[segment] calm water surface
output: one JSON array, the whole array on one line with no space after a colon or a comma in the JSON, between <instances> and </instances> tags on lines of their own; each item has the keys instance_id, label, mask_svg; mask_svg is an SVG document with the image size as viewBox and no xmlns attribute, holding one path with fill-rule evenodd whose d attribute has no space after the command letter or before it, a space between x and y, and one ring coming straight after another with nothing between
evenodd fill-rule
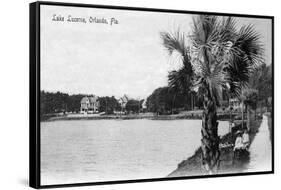
<instances>
[{"instance_id":1,"label":"calm water surface","mask_svg":"<svg viewBox=\"0 0 281 190\"><path fill-rule=\"evenodd\" d=\"M167 120L163 121L142 119L144 120L88 120L41 122L41 185L105 181L153 178L158 178L165 177L176 168L178 163L192 155L196 149L200 146L200 136L201 120ZM222 120L219 125L219 136L228 132L228 122Z\"/></svg>"}]
</instances>

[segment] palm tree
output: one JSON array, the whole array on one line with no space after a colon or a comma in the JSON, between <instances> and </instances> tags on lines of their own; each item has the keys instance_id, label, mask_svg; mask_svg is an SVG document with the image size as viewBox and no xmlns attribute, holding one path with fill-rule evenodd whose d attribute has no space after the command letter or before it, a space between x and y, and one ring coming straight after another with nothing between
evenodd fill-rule
<instances>
[{"instance_id":1,"label":"palm tree","mask_svg":"<svg viewBox=\"0 0 281 190\"><path fill-rule=\"evenodd\" d=\"M174 73L173 80L182 83L182 80L178 80L179 75L185 75L186 80L181 86L189 86L190 89L202 89L204 101L204 108L202 116L201 142L202 158L202 165L208 174L216 173L218 169L220 156L219 147L218 125L217 116L217 108L220 104L223 89L225 89L233 96L238 97L241 93L241 89L247 86L250 74L255 67L260 64L262 60L261 56L263 50L259 34L254 29L254 25L245 25L237 30L236 21L231 17L222 17L202 15L193 18L192 31L190 35L178 31L174 33L168 32L162 32L161 36L164 46L171 55L175 51L181 55L183 68L189 70L184 74L180 69L177 73Z\"/></svg>"}]
</instances>

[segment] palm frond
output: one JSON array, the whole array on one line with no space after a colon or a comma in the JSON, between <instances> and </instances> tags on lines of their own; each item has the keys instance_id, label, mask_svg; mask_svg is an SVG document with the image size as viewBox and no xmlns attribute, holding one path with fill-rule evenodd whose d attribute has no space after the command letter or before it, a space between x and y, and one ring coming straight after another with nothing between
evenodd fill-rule
<instances>
[{"instance_id":1,"label":"palm frond","mask_svg":"<svg viewBox=\"0 0 281 190\"><path fill-rule=\"evenodd\" d=\"M170 72L169 71L168 78L168 83L169 87L176 90L181 93L185 93L191 89L192 85L192 74L188 68L184 66L178 70L174 70Z\"/></svg>"},{"instance_id":2,"label":"palm frond","mask_svg":"<svg viewBox=\"0 0 281 190\"><path fill-rule=\"evenodd\" d=\"M230 55L230 58L228 62L228 66L227 71L229 76L230 92L233 96L237 97L241 96L242 89L247 87L250 77L251 73L260 65L264 62L263 57L262 59L263 53L263 45L260 41L261 36L256 32L253 25L246 25L241 27L237 34L233 44L229 51Z\"/></svg>"},{"instance_id":3,"label":"palm frond","mask_svg":"<svg viewBox=\"0 0 281 190\"><path fill-rule=\"evenodd\" d=\"M172 54L175 50L183 56L185 56L187 53L187 48L185 40L185 38L184 34L180 33L179 29L178 31L173 33L165 32L160 32L160 35L162 39L162 42L165 48L168 50L169 54Z\"/></svg>"},{"instance_id":4,"label":"palm frond","mask_svg":"<svg viewBox=\"0 0 281 190\"><path fill-rule=\"evenodd\" d=\"M242 89L247 87L251 72L251 68L248 64L246 58L236 57L233 60L232 64L231 64L226 68L228 75L228 79L230 86L230 90L229 88L230 94L235 97L239 97L241 95Z\"/></svg>"},{"instance_id":5,"label":"palm frond","mask_svg":"<svg viewBox=\"0 0 281 190\"><path fill-rule=\"evenodd\" d=\"M264 48L262 43L260 42L261 36L255 30L253 25L244 25L246 26L242 26L237 35L237 37L234 44L232 49L234 49L238 50L239 54L234 54L235 56L239 56L246 60L247 63L249 67L255 68L257 67L264 62L263 57Z\"/></svg>"},{"instance_id":6,"label":"palm frond","mask_svg":"<svg viewBox=\"0 0 281 190\"><path fill-rule=\"evenodd\" d=\"M164 47L167 49L170 55L175 51L179 53L181 55L182 63L183 63L182 67L178 70L176 70L169 72L168 77L169 86L172 88L179 90L180 92L184 92L189 91L192 83L192 78L194 73L192 67L188 48L185 41L185 35L178 30L178 31L174 33L162 32L160 33Z\"/></svg>"}]
</instances>

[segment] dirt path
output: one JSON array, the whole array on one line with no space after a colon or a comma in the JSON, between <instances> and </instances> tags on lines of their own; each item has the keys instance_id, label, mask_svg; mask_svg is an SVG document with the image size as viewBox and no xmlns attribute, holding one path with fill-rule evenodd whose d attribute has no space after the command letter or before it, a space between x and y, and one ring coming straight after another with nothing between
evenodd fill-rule
<instances>
[{"instance_id":1,"label":"dirt path","mask_svg":"<svg viewBox=\"0 0 281 190\"><path fill-rule=\"evenodd\" d=\"M270 133L268 125L268 116L264 115L263 114L263 119L261 125L257 134L249 149L250 155L250 160L248 168L249 173L250 172L267 171L271 171L272 167L272 162L271 164L272 158L271 159L272 153L272 149L270 137Z\"/></svg>"}]
</instances>

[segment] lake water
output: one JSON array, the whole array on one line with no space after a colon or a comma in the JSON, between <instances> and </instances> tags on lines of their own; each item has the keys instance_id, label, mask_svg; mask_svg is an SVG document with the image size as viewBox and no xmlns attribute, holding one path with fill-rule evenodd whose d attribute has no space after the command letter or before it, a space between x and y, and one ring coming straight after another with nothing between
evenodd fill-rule
<instances>
[{"instance_id":1,"label":"lake water","mask_svg":"<svg viewBox=\"0 0 281 190\"><path fill-rule=\"evenodd\" d=\"M170 173L176 168L178 163L192 155L196 149L200 146L201 132L201 120L144 120L77 120L63 121L41 122L41 185L105 181L156 178L166 177ZM219 136L228 132L228 122L224 121L220 121L219 128Z\"/></svg>"}]
</instances>

